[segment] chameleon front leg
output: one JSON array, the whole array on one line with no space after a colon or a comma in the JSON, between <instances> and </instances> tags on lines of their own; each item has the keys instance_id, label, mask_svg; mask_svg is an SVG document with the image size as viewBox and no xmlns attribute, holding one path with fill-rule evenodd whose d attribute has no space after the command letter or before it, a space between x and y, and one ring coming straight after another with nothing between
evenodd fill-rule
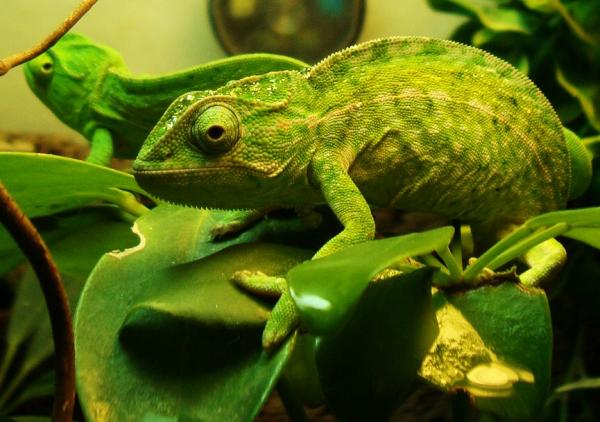
<instances>
[{"instance_id":1,"label":"chameleon front leg","mask_svg":"<svg viewBox=\"0 0 600 422\"><path fill-rule=\"evenodd\" d=\"M220 215L219 221L211 230L211 235L214 237L219 237L235 233L239 233L267 215L270 209L252 209L250 210L240 210L228 211Z\"/></svg>"},{"instance_id":2,"label":"chameleon front leg","mask_svg":"<svg viewBox=\"0 0 600 422\"><path fill-rule=\"evenodd\" d=\"M86 161L95 164L103 166L109 166L113 157L114 149L114 145L111 132L105 128L99 127L94 130L91 139L91 149Z\"/></svg>"},{"instance_id":3,"label":"chameleon front leg","mask_svg":"<svg viewBox=\"0 0 600 422\"><path fill-rule=\"evenodd\" d=\"M335 156L324 155L314 159L312 169L314 177L317 182L325 200L344 227L343 231L328 241L315 255L313 259L322 257L354 244L373 239L375 234L375 223L369 205L342 165L338 161Z\"/></svg>"},{"instance_id":4,"label":"chameleon front leg","mask_svg":"<svg viewBox=\"0 0 600 422\"><path fill-rule=\"evenodd\" d=\"M369 240L374 237L375 229L375 224L368 205L366 201L344 168L333 158L324 157L314 161L312 171L325 200L344 227L343 231L327 242L312 258L316 259L328 255L353 244ZM284 278L269 276L259 272L240 271L234 274L232 280L239 286L251 292L261 295L273 296L275 294L281 294L273 309L263 332L262 345L267 349L275 346L283 340L296 328L300 321L299 315L288 289Z\"/></svg>"}]
</instances>

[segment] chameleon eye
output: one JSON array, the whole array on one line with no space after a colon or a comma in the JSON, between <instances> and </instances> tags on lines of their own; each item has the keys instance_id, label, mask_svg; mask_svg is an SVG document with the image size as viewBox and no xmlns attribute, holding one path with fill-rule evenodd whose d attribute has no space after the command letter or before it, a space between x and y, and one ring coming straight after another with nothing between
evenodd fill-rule
<instances>
[{"instance_id":1,"label":"chameleon eye","mask_svg":"<svg viewBox=\"0 0 600 422\"><path fill-rule=\"evenodd\" d=\"M45 53L35 58L26 64L26 74L28 74L34 79L36 83L41 84L47 84L51 79L54 72L54 59L47 53Z\"/></svg>"},{"instance_id":2,"label":"chameleon eye","mask_svg":"<svg viewBox=\"0 0 600 422\"><path fill-rule=\"evenodd\" d=\"M226 105L220 104L205 107L196 118L191 130L191 142L207 154L217 154L229 151L239 139L240 135L240 126L239 119L236 113Z\"/></svg>"}]
</instances>

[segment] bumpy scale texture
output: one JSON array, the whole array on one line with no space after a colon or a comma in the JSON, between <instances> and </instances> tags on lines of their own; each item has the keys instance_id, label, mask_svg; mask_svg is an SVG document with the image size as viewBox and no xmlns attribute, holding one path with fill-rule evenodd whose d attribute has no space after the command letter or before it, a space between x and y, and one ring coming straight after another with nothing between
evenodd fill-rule
<instances>
[{"instance_id":1,"label":"bumpy scale texture","mask_svg":"<svg viewBox=\"0 0 600 422\"><path fill-rule=\"evenodd\" d=\"M499 224L519 221L542 212L563 207L568 197L571 176L569 154L560 122L547 100L528 78L507 63L481 50L449 41L410 37L378 40L353 47L332 55L304 73L293 71L274 72L233 82L215 91L193 92L179 98L165 114L148 138L135 163L135 173L143 187L168 200L199 206L226 208L248 208L272 205L295 205L335 200L331 191L337 183L346 196L361 195L371 205L436 212L449 217L475 222L495 221ZM239 120L241 138L228 150L220 154L205 154L191 139L191 129L198 114L215 104L226 104ZM356 207L355 199L348 198L351 207ZM348 183L354 183L358 189L347 188Z\"/></svg>"},{"instance_id":2,"label":"bumpy scale texture","mask_svg":"<svg viewBox=\"0 0 600 422\"><path fill-rule=\"evenodd\" d=\"M575 135L564 131L552 107L532 82L510 65L478 49L448 41L409 37L377 40L337 52L305 72L279 71L233 81L214 91L189 92L175 101L150 133L134 164L134 176L147 191L168 201L192 206L216 208L256 208L327 203L345 228L315 254L315 259L375 236L370 206L433 212L500 231L533 215L563 207L571 193L587 183L587 174L579 174L577 156L588 170L590 165ZM268 348L281 341L299 320L287 291L274 308L263 335L263 345ZM236 274L238 284L258 293L275 278L264 275ZM541 270L560 268L565 250L555 241L558 259L540 264Z\"/></svg>"}]
</instances>

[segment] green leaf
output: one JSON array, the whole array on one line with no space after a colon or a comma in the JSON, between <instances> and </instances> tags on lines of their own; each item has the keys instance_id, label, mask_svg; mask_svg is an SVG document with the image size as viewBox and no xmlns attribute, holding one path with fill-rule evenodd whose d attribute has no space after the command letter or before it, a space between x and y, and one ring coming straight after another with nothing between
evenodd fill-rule
<instances>
[{"instance_id":1,"label":"green leaf","mask_svg":"<svg viewBox=\"0 0 600 422\"><path fill-rule=\"evenodd\" d=\"M410 391L422 361L437 335L437 325L432 307L430 282L434 271L430 268L424 268L376 282L370 284L346 324L337 333L319 338L317 345L317 362L322 388L330 406L341 420L387 420L396 407Z\"/></svg>"},{"instance_id":2,"label":"green leaf","mask_svg":"<svg viewBox=\"0 0 600 422\"><path fill-rule=\"evenodd\" d=\"M118 219L115 207L108 205L102 205L94 207L88 207L84 211L78 210L73 210L45 217L35 218L32 222L46 243L49 247L61 239L78 230L95 222L100 214L107 213ZM0 275L3 274L25 260L20 250L8 232L4 228L0 228Z\"/></svg>"},{"instance_id":3,"label":"green leaf","mask_svg":"<svg viewBox=\"0 0 600 422\"><path fill-rule=\"evenodd\" d=\"M0 178L13 198L28 217L32 218L40 216L53 214L66 210L83 206L100 199L107 200L126 207L136 201L125 192L115 188L140 193L144 193L134 180L133 176L119 171L78 160L46 154L0 152Z\"/></svg>"},{"instance_id":4,"label":"green leaf","mask_svg":"<svg viewBox=\"0 0 600 422\"><path fill-rule=\"evenodd\" d=\"M573 69L569 69L565 66L561 66L557 65L555 69L556 78L559 84L571 95L576 98L580 105L588 120L596 130L600 131L600 83L593 78L587 78L584 74L576 75Z\"/></svg>"},{"instance_id":5,"label":"green leaf","mask_svg":"<svg viewBox=\"0 0 600 422\"><path fill-rule=\"evenodd\" d=\"M19 391L18 395L9 404L5 410L5 414L13 414L15 409L19 409L21 406L25 406L32 403L27 403L37 400L53 397L55 389L54 369L43 373L25 384L23 390Z\"/></svg>"},{"instance_id":6,"label":"green leaf","mask_svg":"<svg viewBox=\"0 0 600 422\"><path fill-rule=\"evenodd\" d=\"M270 308L238 289L228 280L233 272L244 269L283 274L292 266L309 257L313 252L283 246L260 244L236 245L214 253L216 249L249 240L242 235L217 245L210 243L210 229L220 222L213 212L161 205L138 220L135 229L140 237L140 245L123 252L105 255L100 261L87 284L79 305L76 321L76 358L79 395L87 421L112 420L176 419L214 421L252 420L269 394L293 348L293 338L272 354L261 348L261 333ZM250 234L260 232L261 222Z\"/></svg>"},{"instance_id":7,"label":"green leaf","mask_svg":"<svg viewBox=\"0 0 600 422\"><path fill-rule=\"evenodd\" d=\"M346 248L329 256L301 264L291 270L287 275L291 294L310 332L317 335L333 332L343 324L371 280L377 273L404 258L427 254L448 246L454 232L451 226L424 232L366 242Z\"/></svg>"},{"instance_id":8,"label":"green leaf","mask_svg":"<svg viewBox=\"0 0 600 422\"><path fill-rule=\"evenodd\" d=\"M579 228L577 229L573 229L564 234L563 236L571 238L587 244L597 249L600 249L600 228Z\"/></svg>"},{"instance_id":9,"label":"green leaf","mask_svg":"<svg viewBox=\"0 0 600 422\"><path fill-rule=\"evenodd\" d=\"M463 292L450 294L439 291L434 295L433 301L439 326L439 334L422 365L419 375L443 390L464 389L472 396L478 408L492 412L503 418L533 420L544 402L549 390L552 346L552 329L546 296L541 290L511 283L505 283L498 286L487 286Z\"/></svg>"},{"instance_id":10,"label":"green leaf","mask_svg":"<svg viewBox=\"0 0 600 422\"><path fill-rule=\"evenodd\" d=\"M13 268L25 259L17 245L10 234L2 227L0 227L0 276Z\"/></svg>"},{"instance_id":11,"label":"green leaf","mask_svg":"<svg viewBox=\"0 0 600 422\"><path fill-rule=\"evenodd\" d=\"M556 11L556 0L521 0L527 7L533 10L544 13L550 13Z\"/></svg>"},{"instance_id":12,"label":"green leaf","mask_svg":"<svg viewBox=\"0 0 600 422\"><path fill-rule=\"evenodd\" d=\"M555 389L554 394L562 394L574 391L581 390L596 389L600 389L600 378L584 378L577 381L561 385Z\"/></svg>"},{"instance_id":13,"label":"green leaf","mask_svg":"<svg viewBox=\"0 0 600 422\"><path fill-rule=\"evenodd\" d=\"M476 17L484 27L497 32L511 31L532 34L539 24L538 20L532 15L524 11L513 9L509 7L509 1L497 0L438 0L436 1L430 1L430 5L437 9L466 15Z\"/></svg>"},{"instance_id":14,"label":"green leaf","mask_svg":"<svg viewBox=\"0 0 600 422\"><path fill-rule=\"evenodd\" d=\"M312 408L320 406L325 403L325 398L319 380L316 362L316 337L309 333L303 333L297 335L295 348L284 370L284 376L293 391L295 397L302 403Z\"/></svg>"},{"instance_id":15,"label":"green leaf","mask_svg":"<svg viewBox=\"0 0 600 422\"><path fill-rule=\"evenodd\" d=\"M53 350L52 335L45 302L36 275L29 267L22 279L15 298L15 304L12 310L10 323L7 330L7 347L0 369L0 410L17 399L11 395L19 388L29 375L52 356ZM128 246L134 243L135 239L130 230L130 226L111 214L111 209L102 208L81 210L78 229L49 247L56 263L69 298L70 308L74 310L85 281L99 258L107 251ZM9 371L13 375L7 378Z\"/></svg>"}]
</instances>

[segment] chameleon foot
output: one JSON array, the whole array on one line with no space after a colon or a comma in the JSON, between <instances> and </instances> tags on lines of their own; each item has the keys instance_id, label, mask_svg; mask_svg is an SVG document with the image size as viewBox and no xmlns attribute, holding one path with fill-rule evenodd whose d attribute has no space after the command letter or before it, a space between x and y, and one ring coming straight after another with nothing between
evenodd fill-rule
<instances>
[{"instance_id":1,"label":"chameleon foot","mask_svg":"<svg viewBox=\"0 0 600 422\"><path fill-rule=\"evenodd\" d=\"M236 211L228 211L220 215L219 221L211 230L211 234L213 238L220 237L230 234L240 233L241 232L266 215L269 210L238 210Z\"/></svg>"},{"instance_id":2,"label":"chameleon foot","mask_svg":"<svg viewBox=\"0 0 600 422\"><path fill-rule=\"evenodd\" d=\"M249 271L245 270L234 273L231 279L234 283L243 289L255 294L262 296L275 297L280 297L272 310L263 332L262 340L262 344L265 349L272 349L281 343L298 326L300 319L296 308L287 288L287 284L285 279L280 277L269 276L259 271Z\"/></svg>"}]
</instances>

